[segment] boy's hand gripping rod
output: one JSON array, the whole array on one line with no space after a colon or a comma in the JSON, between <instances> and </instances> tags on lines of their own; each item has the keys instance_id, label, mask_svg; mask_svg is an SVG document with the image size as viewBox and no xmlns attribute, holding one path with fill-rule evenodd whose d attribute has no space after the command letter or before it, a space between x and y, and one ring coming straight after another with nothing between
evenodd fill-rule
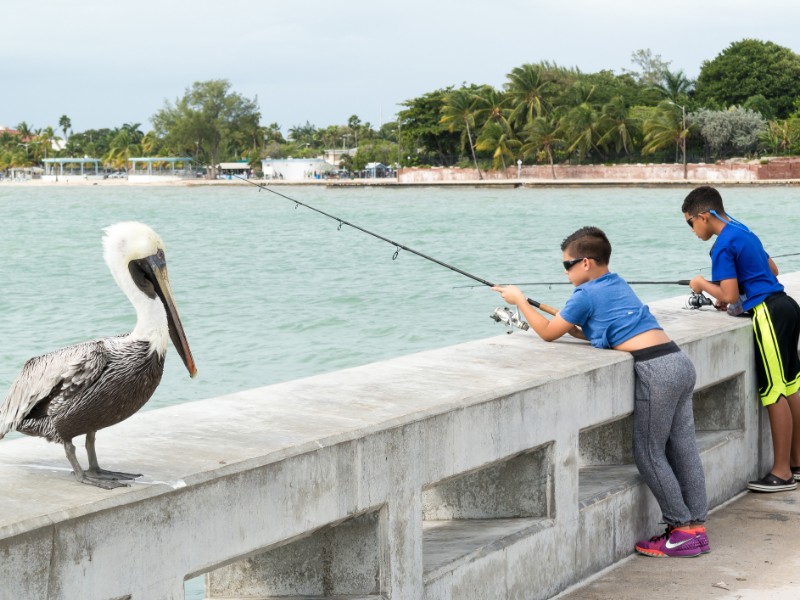
<instances>
[{"instance_id":1,"label":"boy's hand gripping rod","mask_svg":"<svg viewBox=\"0 0 800 600\"><path fill-rule=\"evenodd\" d=\"M292 202L297 206L302 206L338 222L340 230L344 224L348 226L392 245L396 248L395 252L392 258L396 260L400 250L404 250L476 281L483 285L490 287L496 287L491 282L418 251L331 214L278 192L266 186L237 175L233 176L253 185L261 190L265 190ZM526 297L528 303L538 309L551 315L555 316L558 311L554 308L547 305Z\"/></svg>"}]
</instances>

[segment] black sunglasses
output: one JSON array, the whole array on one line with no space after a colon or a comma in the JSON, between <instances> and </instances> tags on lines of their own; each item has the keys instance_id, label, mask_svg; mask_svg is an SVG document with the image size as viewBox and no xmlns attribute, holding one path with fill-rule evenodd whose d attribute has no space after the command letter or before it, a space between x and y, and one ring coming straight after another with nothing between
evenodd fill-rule
<instances>
[{"instance_id":1,"label":"black sunglasses","mask_svg":"<svg viewBox=\"0 0 800 600\"><path fill-rule=\"evenodd\" d=\"M696 217L705 212L710 212L708 211L703 211L694 215L688 219L686 219L686 222L690 228L693 228L693 221Z\"/></svg>"},{"instance_id":2,"label":"black sunglasses","mask_svg":"<svg viewBox=\"0 0 800 600\"><path fill-rule=\"evenodd\" d=\"M586 258L594 260L599 260L594 257L583 257L569 260L561 261L565 271L569 271L572 267L580 262Z\"/></svg>"}]
</instances>

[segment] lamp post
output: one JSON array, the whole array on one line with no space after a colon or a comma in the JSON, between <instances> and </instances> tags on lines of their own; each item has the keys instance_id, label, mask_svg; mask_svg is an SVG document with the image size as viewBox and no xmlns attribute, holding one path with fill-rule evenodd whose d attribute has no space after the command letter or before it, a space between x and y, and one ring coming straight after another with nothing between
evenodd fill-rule
<instances>
[{"instance_id":1,"label":"lamp post","mask_svg":"<svg viewBox=\"0 0 800 600\"><path fill-rule=\"evenodd\" d=\"M521 177L521 167L522 163L521 159L518 159L517 162L517 179L520 179Z\"/></svg>"},{"instance_id":2,"label":"lamp post","mask_svg":"<svg viewBox=\"0 0 800 600\"><path fill-rule=\"evenodd\" d=\"M682 130L681 131L681 144L683 159L683 179L687 180L687 167L686 144L686 137L687 133L686 128L686 115L685 106L680 105L673 101L669 101L667 102L681 109L682 116L681 123Z\"/></svg>"}]
</instances>

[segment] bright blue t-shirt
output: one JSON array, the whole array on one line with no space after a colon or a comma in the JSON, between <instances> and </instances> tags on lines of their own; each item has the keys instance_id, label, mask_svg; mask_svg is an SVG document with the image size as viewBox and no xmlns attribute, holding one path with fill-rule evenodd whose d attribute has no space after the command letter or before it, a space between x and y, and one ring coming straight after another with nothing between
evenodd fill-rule
<instances>
[{"instance_id":1,"label":"bright blue t-shirt","mask_svg":"<svg viewBox=\"0 0 800 600\"><path fill-rule=\"evenodd\" d=\"M740 289L740 294L744 297L743 306L744 310L748 310L764 301L767 297L784 289L770 269L768 261L769 258L758 237L738 221L732 221L727 223L718 235L711 252L712 266L712 279L717 281L736 278Z\"/></svg>"},{"instance_id":2,"label":"bright blue t-shirt","mask_svg":"<svg viewBox=\"0 0 800 600\"><path fill-rule=\"evenodd\" d=\"M641 333L655 329L662 329L646 305L641 302L627 283L617 273L606 273L600 277L577 286L559 314L563 319L572 324L580 326L585 336L592 346L599 348L612 348Z\"/></svg>"}]
</instances>

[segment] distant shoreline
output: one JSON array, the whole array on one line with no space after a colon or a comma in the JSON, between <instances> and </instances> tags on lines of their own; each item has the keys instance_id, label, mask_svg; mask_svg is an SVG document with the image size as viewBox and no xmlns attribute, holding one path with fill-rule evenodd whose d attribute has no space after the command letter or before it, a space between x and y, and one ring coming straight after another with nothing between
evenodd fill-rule
<instances>
[{"instance_id":1,"label":"distant shoreline","mask_svg":"<svg viewBox=\"0 0 800 600\"><path fill-rule=\"evenodd\" d=\"M490 188L494 189L511 188L572 187L680 187L704 185L712 185L716 187L728 187L747 186L751 187L800 186L800 179L740 180L713 180L691 179L682 180L636 179L546 179L534 178L409 182L399 182L395 177L382 179L323 180L301 181L282 181L250 179L249 182L240 180L214 180L196 179L132 182L125 179L74 179L62 182L34 180L18 181L0 180L0 190L8 188L53 187L65 188L72 187L224 187L253 185L252 183L274 187L344 187L418 188L429 187L474 188Z\"/></svg>"}]
</instances>

